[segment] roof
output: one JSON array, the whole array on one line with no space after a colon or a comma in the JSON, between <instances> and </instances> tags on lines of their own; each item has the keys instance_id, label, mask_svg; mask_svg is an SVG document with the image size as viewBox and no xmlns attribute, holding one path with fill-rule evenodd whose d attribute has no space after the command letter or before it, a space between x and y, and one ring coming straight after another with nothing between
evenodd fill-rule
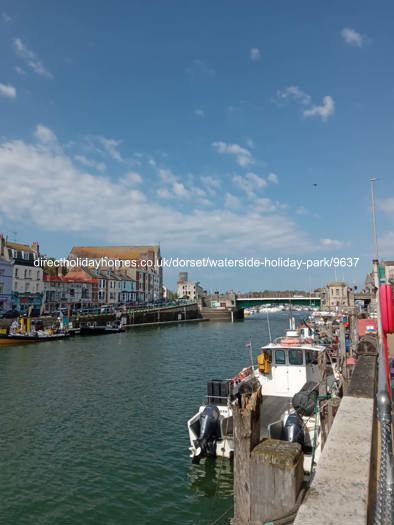
<instances>
[{"instance_id":1,"label":"roof","mask_svg":"<svg viewBox=\"0 0 394 525\"><path fill-rule=\"evenodd\" d=\"M35 251L29 246L30 245L13 242L6 241L6 247L9 248L19 251L29 252L31 253L35 253Z\"/></svg>"},{"instance_id":2,"label":"roof","mask_svg":"<svg viewBox=\"0 0 394 525\"><path fill-rule=\"evenodd\" d=\"M147 245L145 246L74 246L70 253L70 257L76 257L96 259L103 257L107 257L112 259L127 260L136 260L155 255L160 256L160 245Z\"/></svg>"},{"instance_id":3,"label":"roof","mask_svg":"<svg viewBox=\"0 0 394 525\"><path fill-rule=\"evenodd\" d=\"M83 268L74 268L64 276L63 275L63 280L66 282L95 282L98 278L95 274L95 273Z\"/></svg>"},{"instance_id":4,"label":"roof","mask_svg":"<svg viewBox=\"0 0 394 525\"><path fill-rule=\"evenodd\" d=\"M338 286L347 287L347 286L346 282L332 282L327 285L329 287Z\"/></svg>"}]
</instances>

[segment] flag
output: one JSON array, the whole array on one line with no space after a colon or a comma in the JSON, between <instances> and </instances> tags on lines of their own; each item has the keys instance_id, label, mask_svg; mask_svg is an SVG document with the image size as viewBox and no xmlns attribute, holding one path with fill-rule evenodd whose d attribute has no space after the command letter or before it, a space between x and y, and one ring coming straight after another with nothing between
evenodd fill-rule
<instances>
[{"instance_id":1,"label":"flag","mask_svg":"<svg viewBox=\"0 0 394 525\"><path fill-rule=\"evenodd\" d=\"M245 346L247 348L251 348L252 344L250 341L246 343Z\"/></svg>"}]
</instances>

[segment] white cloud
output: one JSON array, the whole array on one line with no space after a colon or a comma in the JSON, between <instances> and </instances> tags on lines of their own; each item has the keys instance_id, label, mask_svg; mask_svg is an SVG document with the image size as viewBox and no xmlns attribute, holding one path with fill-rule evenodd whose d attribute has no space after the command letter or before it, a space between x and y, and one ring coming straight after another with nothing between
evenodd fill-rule
<instances>
[{"instance_id":1,"label":"white cloud","mask_svg":"<svg viewBox=\"0 0 394 525\"><path fill-rule=\"evenodd\" d=\"M2 19L5 23L10 23L8 22L12 21L12 17L10 16L5 12L4 11L1 15Z\"/></svg>"},{"instance_id":2,"label":"white cloud","mask_svg":"<svg viewBox=\"0 0 394 525\"><path fill-rule=\"evenodd\" d=\"M15 71L21 76L27 75L26 74L26 73L21 67L17 66L15 66Z\"/></svg>"},{"instance_id":3,"label":"white cloud","mask_svg":"<svg viewBox=\"0 0 394 525\"><path fill-rule=\"evenodd\" d=\"M170 199L172 196L168 189L166 188L159 188L156 193L157 193L157 196L161 199Z\"/></svg>"},{"instance_id":4,"label":"white cloud","mask_svg":"<svg viewBox=\"0 0 394 525\"><path fill-rule=\"evenodd\" d=\"M177 182L177 177L173 174L171 170L167 169L160 168L157 173L162 182L170 184L175 184L173 183Z\"/></svg>"},{"instance_id":5,"label":"white cloud","mask_svg":"<svg viewBox=\"0 0 394 525\"><path fill-rule=\"evenodd\" d=\"M346 27L348 28L343 28L341 31L341 35L344 40L348 45L361 48L365 42L365 37L361 34L353 29Z\"/></svg>"},{"instance_id":6,"label":"white cloud","mask_svg":"<svg viewBox=\"0 0 394 525\"><path fill-rule=\"evenodd\" d=\"M320 240L322 247L326 248L337 249L341 248L346 245L345 244L343 241L327 238L325 238Z\"/></svg>"},{"instance_id":7,"label":"white cloud","mask_svg":"<svg viewBox=\"0 0 394 525\"><path fill-rule=\"evenodd\" d=\"M388 198L379 200L377 203L379 209L386 213L390 215L394 215L394 197L390 197Z\"/></svg>"},{"instance_id":8,"label":"white cloud","mask_svg":"<svg viewBox=\"0 0 394 525\"><path fill-rule=\"evenodd\" d=\"M122 182L133 185L140 184L142 184L143 180L142 176L139 173L135 172L129 172L123 177Z\"/></svg>"},{"instance_id":9,"label":"white cloud","mask_svg":"<svg viewBox=\"0 0 394 525\"><path fill-rule=\"evenodd\" d=\"M185 188L184 184L179 182L175 182L172 187L172 189L174 193L175 196L179 198L189 198L190 196L190 192Z\"/></svg>"},{"instance_id":10,"label":"white cloud","mask_svg":"<svg viewBox=\"0 0 394 525\"><path fill-rule=\"evenodd\" d=\"M19 37L14 40L14 48L17 55L21 57L26 63L35 73L48 78L53 78L52 73L47 70L39 58L36 53L29 49Z\"/></svg>"},{"instance_id":11,"label":"white cloud","mask_svg":"<svg viewBox=\"0 0 394 525\"><path fill-rule=\"evenodd\" d=\"M311 96L304 92L297 86L293 85L294 86L289 86L283 90L278 90L277 97L284 100L288 99L292 99L304 105L309 105L311 102Z\"/></svg>"},{"instance_id":12,"label":"white cloud","mask_svg":"<svg viewBox=\"0 0 394 525\"><path fill-rule=\"evenodd\" d=\"M195 59L190 66L185 69L186 73L193 76L198 75L200 75L209 77L213 77L217 74L216 73L215 69L209 65L206 61L199 59Z\"/></svg>"},{"instance_id":13,"label":"white cloud","mask_svg":"<svg viewBox=\"0 0 394 525\"><path fill-rule=\"evenodd\" d=\"M248 147L248 148L253 149L255 149L255 142L250 138L246 138L245 142Z\"/></svg>"},{"instance_id":14,"label":"white cloud","mask_svg":"<svg viewBox=\"0 0 394 525\"><path fill-rule=\"evenodd\" d=\"M249 198L253 199L257 197L257 191L262 189L267 186L267 181L261 177L252 172L248 172L245 176L241 176L237 175L233 177L233 183L237 185Z\"/></svg>"},{"instance_id":15,"label":"white cloud","mask_svg":"<svg viewBox=\"0 0 394 525\"><path fill-rule=\"evenodd\" d=\"M212 143L212 147L220 154L227 154L235 156L237 162L242 168L254 163L253 158L251 152L247 149L237 144L232 144L221 141L217 141Z\"/></svg>"},{"instance_id":16,"label":"white cloud","mask_svg":"<svg viewBox=\"0 0 394 525\"><path fill-rule=\"evenodd\" d=\"M195 116L199 118L203 118L205 117L205 113L204 110L203 110L199 108L195 109L194 112Z\"/></svg>"},{"instance_id":17,"label":"white cloud","mask_svg":"<svg viewBox=\"0 0 394 525\"><path fill-rule=\"evenodd\" d=\"M121 154L118 149L122 142L121 140L111 139L102 136L98 136L94 138L103 149L105 154L109 155L112 159L120 163L125 162Z\"/></svg>"},{"instance_id":18,"label":"white cloud","mask_svg":"<svg viewBox=\"0 0 394 525\"><path fill-rule=\"evenodd\" d=\"M218 178L211 176L203 176L202 175L201 180L205 186L214 189L219 189L221 186L221 182Z\"/></svg>"},{"instance_id":19,"label":"white cloud","mask_svg":"<svg viewBox=\"0 0 394 525\"><path fill-rule=\"evenodd\" d=\"M230 193L226 193L225 195L225 199L224 206L227 208L232 209L236 209L240 207L241 203L239 198Z\"/></svg>"},{"instance_id":20,"label":"white cloud","mask_svg":"<svg viewBox=\"0 0 394 525\"><path fill-rule=\"evenodd\" d=\"M335 103L331 96L324 96L322 105L315 105L308 109L304 110L303 115L305 117L316 117L321 118L322 121L326 121L328 118L334 114L335 107Z\"/></svg>"},{"instance_id":21,"label":"white cloud","mask_svg":"<svg viewBox=\"0 0 394 525\"><path fill-rule=\"evenodd\" d=\"M282 100L291 99L300 104L306 106L303 112L303 117L318 117L325 121L334 114L335 102L331 96L326 96L324 97L321 105L313 105L311 96L303 91L297 86L290 86L277 92L277 99Z\"/></svg>"},{"instance_id":22,"label":"white cloud","mask_svg":"<svg viewBox=\"0 0 394 525\"><path fill-rule=\"evenodd\" d=\"M58 144L58 140L55 134L52 130L42 124L36 125L35 136L42 144L49 145L54 145Z\"/></svg>"},{"instance_id":23,"label":"white cloud","mask_svg":"<svg viewBox=\"0 0 394 525\"><path fill-rule=\"evenodd\" d=\"M76 160L83 165L89 167L93 168L101 172L105 171L106 169L106 164L102 162L96 162L95 160L89 159L86 156L82 155L75 155L74 158Z\"/></svg>"},{"instance_id":24,"label":"white cloud","mask_svg":"<svg viewBox=\"0 0 394 525\"><path fill-rule=\"evenodd\" d=\"M0 96L3 96L9 98L15 98L16 96L16 88L13 86L8 84L4 84L0 83Z\"/></svg>"},{"instance_id":25,"label":"white cloud","mask_svg":"<svg viewBox=\"0 0 394 525\"><path fill-rule=\"evenodd\" d=\"M0 214L10 221L20 221L21 217L33 227L42 232L53 231L60 235L64 232L78 232L82 243L84 234L93 242L121 243L133 236L133 244L143 244L155 242L160 239L167 252L178 250L192 254L201 251L213 254L237 255L255 252L257 246L265 252L299 253L315 249L314 244L287 215L276 211L264 215L254 208L226 209L216 206L209 210L197 210L195 205L204 205L203 200L196 202L191 198L186 212L180 211L165 201L156 201L142 192L122 184L122 180L103 175L93 175L80 170L56 139L55 133L44 126L40 126L37 135L39 143L16 140L0 142L0 179L7 188L7 199L0 199ZM183 189L178 185L177 190L182 195ZM89 205L81 205L81 195L83 202Z\"/></svg>"},{"instance_id":26,"label":"white cloud","mask_svg":"<svg viewBox=\"0 0 394 525\"><path fill-rule=\"evenodd\" d=\"M250 59L253 61L257 61L261 58L261 54L259 49L257 48L251 48L250 51Z\"/></svg>"},{"instance_id":27,"label":"white cloud","mask_svg":"<svg viewBox=\"0 0 394 525\"><path fill-rule=\"evenodd\" d=\"M284 208L282 207L284 206L279 203L274 203L271 199L267 198L258 198L254 203L254 208L260 212L261 213L275 212L279 209Z\"/></svg>"},{"instance_id":28,"label":"white cloud","mask_svg":"<svg viewBox=\"0 0 394 525\"><path fill-rule=\"evenodd\" d=\"M275 184L278 184L279 182L277 174L273 173L270 173L267 178L268 181Z\"/></svg>"}]
</instances>

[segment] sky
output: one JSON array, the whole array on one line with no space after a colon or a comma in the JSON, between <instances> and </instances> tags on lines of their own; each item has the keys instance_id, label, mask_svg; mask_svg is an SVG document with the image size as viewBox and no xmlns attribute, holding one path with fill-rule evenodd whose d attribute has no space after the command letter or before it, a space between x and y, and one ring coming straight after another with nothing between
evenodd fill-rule
<instances>
[{"instance_id":1,"label":"sky","mask_svg":"<svg viewBox=\"0 0 394 525\"><path fill-rule=\"evenodd\" d=\"M357 2L193 0L132 1L92 1L3 0L0 9L0 231L19 242L39 241L42 252L55 257L67 256L73 245L160 244L163 256L187 258L287 258L318 259L336 257L360 258L355 268L274 269L191 269L188 276L210 290L312 289L337 278L362 287L374 253L371 220L370 178L377 177L375 185L380 256L394 259L394 67L394 5L390 2ZM165 271L164 281L173 288L179 268Z\"/></svg>"}]
</instances>

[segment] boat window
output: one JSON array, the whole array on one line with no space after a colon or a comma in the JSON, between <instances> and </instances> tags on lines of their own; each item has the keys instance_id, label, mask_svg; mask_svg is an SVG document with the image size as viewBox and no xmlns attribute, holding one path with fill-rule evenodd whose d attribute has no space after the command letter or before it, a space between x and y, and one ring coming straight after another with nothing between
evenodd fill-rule
<instances>
[{"instance_id":1,"label":"boat window","mask_svg":"<svg viewBox=\"0 0 394 525\"><path fill-rule=\"evenodd\" d=\"M283 350L276 350L275 353L275 363L281 365L282 365L286 364L286 360L285 351Z\"/></svg>"},{"instance_id":2,"label":"boat window","mask_svg":"<svg viewBox=\"0 0 394 525\"><path fill-rule=\"evenodd\" d=\"M318 353L319 352L307 350L309 351L306 351L306 364L318 364Z\"/></svg>"},{"instance_id":3,"label":"boat window","mask_svg":"<svg viewBox=\"0 0 394 525\"><path fill-rule=\"evenodd\" d=\"M303 365L303 352L302 350L298 350L292 349L294 350L289 350L289 364L292 365L296 365L298 366Z\"/></svg>"}]
</instances>

